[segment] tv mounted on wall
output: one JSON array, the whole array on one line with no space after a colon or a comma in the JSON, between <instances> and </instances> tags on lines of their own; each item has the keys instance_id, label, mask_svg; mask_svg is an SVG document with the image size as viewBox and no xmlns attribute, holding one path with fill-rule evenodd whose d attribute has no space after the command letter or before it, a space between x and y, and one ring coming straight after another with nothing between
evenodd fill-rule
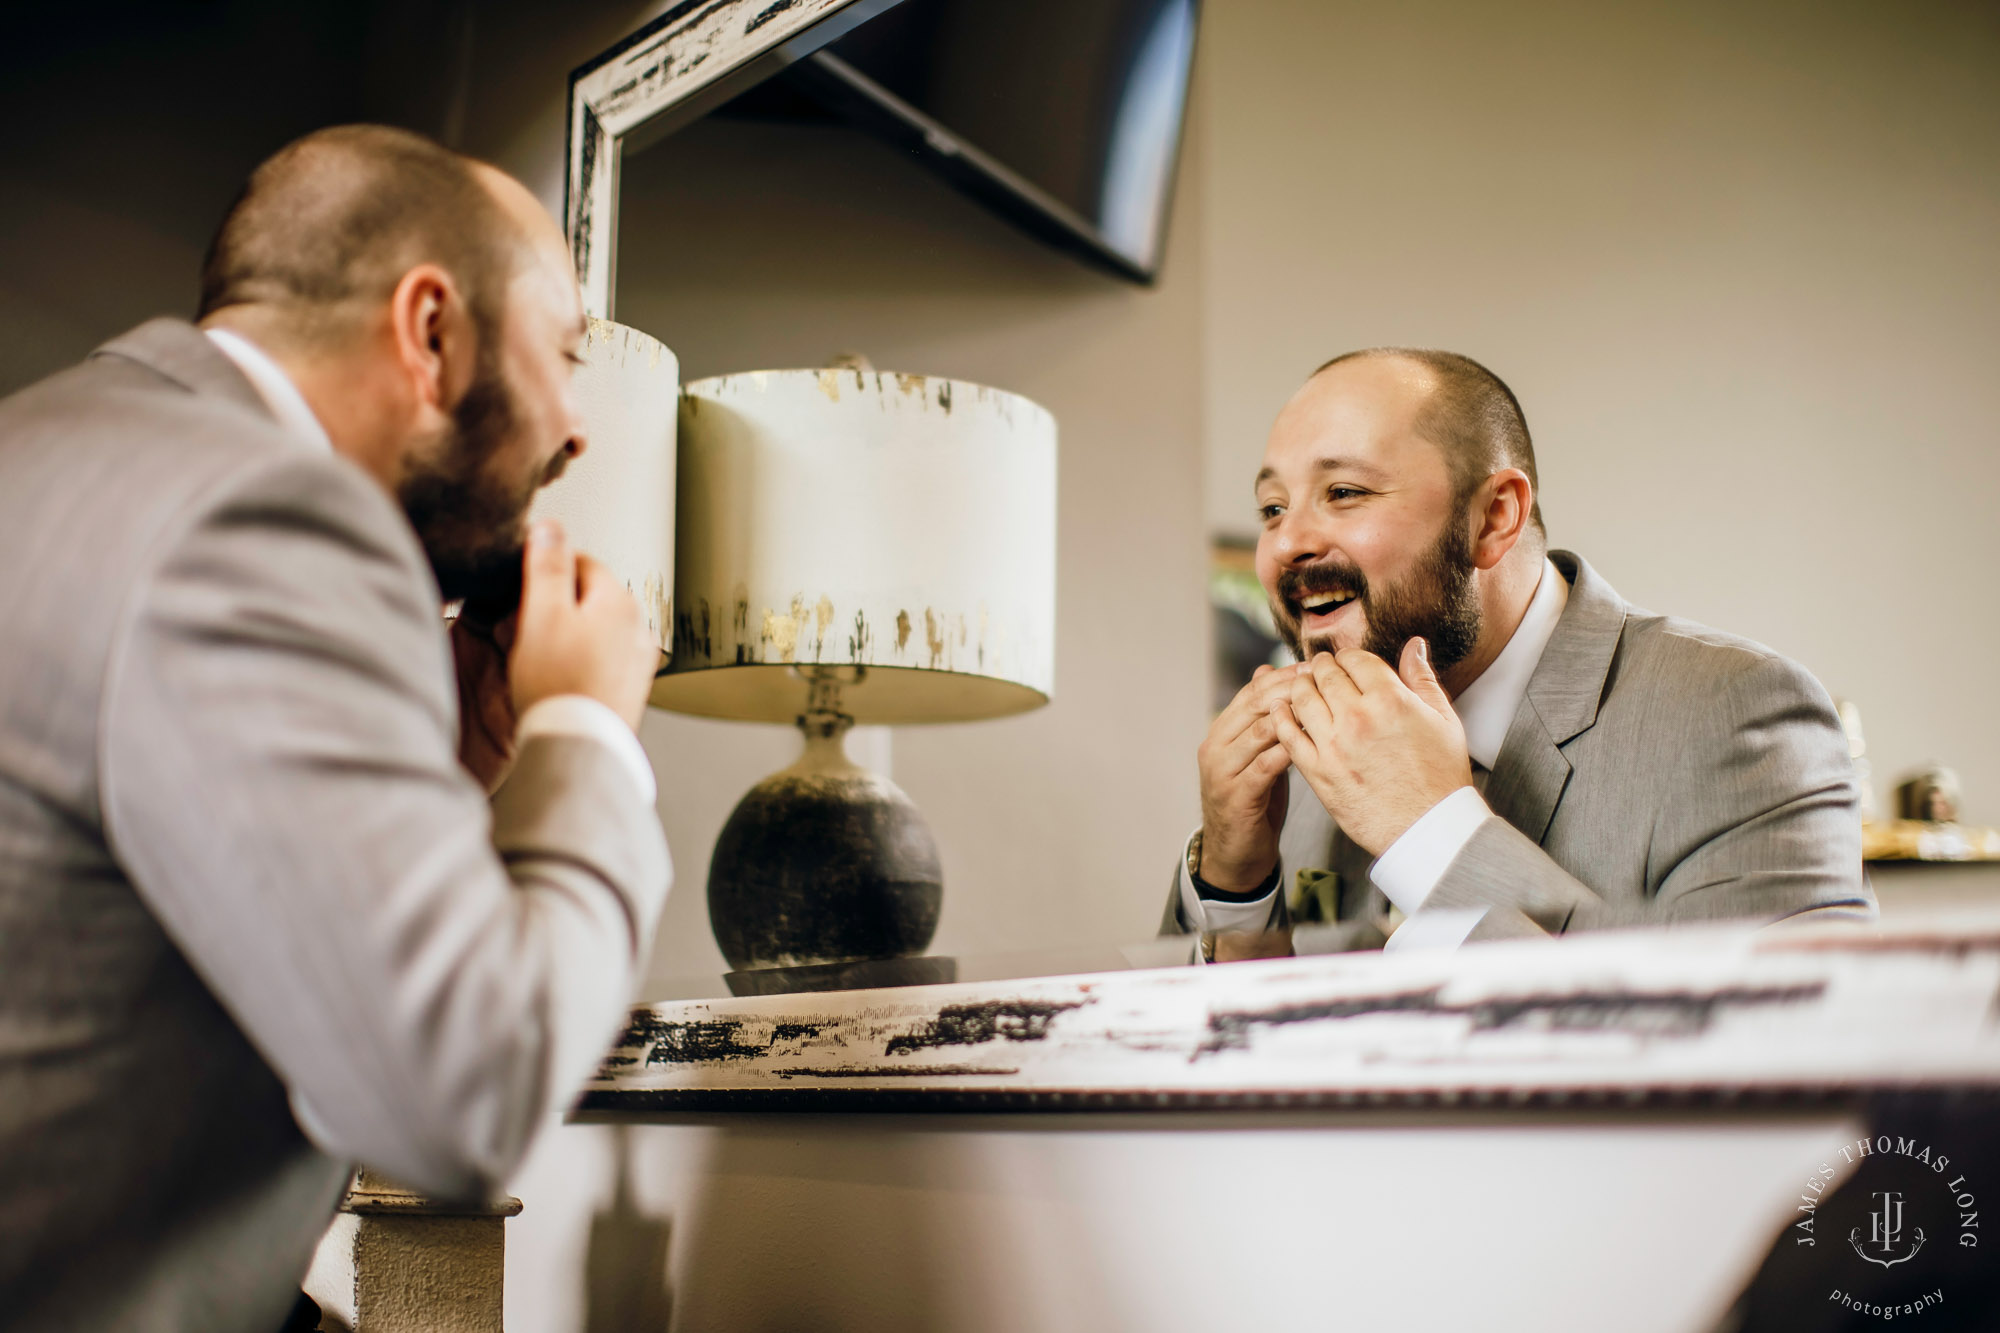
<instances>
[{"instance_id":1,"label":"tv mounted on wall","mask_svg":"<svg viewBox=\"0 0 2000 1333\"><path fill-rule=\"evenodd\" d=\"M833 117L889 139L969 194L1030 232L1122 277L1151 283L1160 266L1193 60L1198 0L903 0L741 97L729 110L738 114Z\"/></svg>"}]
</instances>

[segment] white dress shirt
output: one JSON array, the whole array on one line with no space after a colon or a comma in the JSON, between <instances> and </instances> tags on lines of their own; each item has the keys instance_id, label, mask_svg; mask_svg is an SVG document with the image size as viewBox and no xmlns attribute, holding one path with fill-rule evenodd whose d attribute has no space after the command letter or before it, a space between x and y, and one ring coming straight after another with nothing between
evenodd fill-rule
<instances>
[{"instance_id":1,"label":"white dress shirt","mask_svg":"<svg viewBox=\"0 0 2000 1333\"><path fill-rule=\"evenodd\" d=\"M529 707L518 719L515 740L517 747L536 735L568 735L595 739L612 748L648 805L656 799L656 778L637 736L610 707L588 696L573 694L546 698ZM203 332L247 377L280 425L292 435L331 455L332 441L305 398L284 370L257 345L229 330L210 328Z\"/></svg>"},{"instance_id":2,"label":"white dress shirt","mask_svg":"<svg viewBox=\"0 0 2000 1333\"><path fill-rule=\"evenodd\" d=\"M1463 942L1484 914L1482 909L1434 911L1418 918L1417 911L1485 819L1495 818L1476 786L1465 786L1440 800L1378 857L1369 876L1406 918L1390 937L1387 949L1454 948ZM1536 669L1567 604L1568 583L1546 558L1541 577L1524 616L1498 657L1453 701L1480 784L1495 763ZM1250 901L1225 902L1200 898L1183 863L1180 887L1184 916L1196 931L1259 930L1270 920L1276 897L1284 891L1282 880L1271 893Z\"/></svg>"}]
</instances>

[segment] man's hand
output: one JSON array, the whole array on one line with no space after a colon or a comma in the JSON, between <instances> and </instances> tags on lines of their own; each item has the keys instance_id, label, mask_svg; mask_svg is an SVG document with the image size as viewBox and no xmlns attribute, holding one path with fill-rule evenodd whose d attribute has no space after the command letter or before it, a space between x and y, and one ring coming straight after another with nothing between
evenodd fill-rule
<instances>
[{"instance_id":1,"label":"man's hand","mask_svg":"<svg viewBox=\"0 0 2000 1333\"><path fill-rule=\"evenodd\" d=\"M508 653L514 639L515 621L511 616L497 625L480 624L461 615L452 622L449 635L458 682L461 762L489 792L496 790L512 766L517 718L508 679Z\"/></svg>"},{"instance_id":2,"label":"man's hand","mask_svg":"<svg viewBox=\"0 0 2000 1333\"><path fill-rule=\"evenodd\" d=\"M577 693L604 703L636 730L659 663L659 652L636 601L604 565L572 549L558 522L540 519L533 525L526 555L522 603L508 672L514 708L521 715L541 699Z\"/></svg>"},{"instance_id":3,"label":"man's hand","mask_svg":"<svg viewBox=\"0 0 2000 1333\"><path fill-rule=\"evenodd\" d=\"M1269 710L1272 704L1286 695L1299 666L1276 668L1262 665L1214 722L1198 751L1202 815L1201 879L1230 893L1252 891L1268 876L1278 860L1278 842L1286 815L1290 758L1280 744Z\"/></svg>"},{"instance_id":4,"label":"man's hand","mask_svg":"<svg viewBox=\"0 0 2000 1333\"><path fill-rule=\"evenodd\" d=\"M1400 675L1374 654L1360 649L1318 655L1295 678L1286 696L1272 701L1270 716L1280 745L1347 836L1372 855L1380 855L1437 802L1472 780L1463 727L1431 668L1424 639L1411 639L1402 651Z\"/></svg>"}]
</instances>

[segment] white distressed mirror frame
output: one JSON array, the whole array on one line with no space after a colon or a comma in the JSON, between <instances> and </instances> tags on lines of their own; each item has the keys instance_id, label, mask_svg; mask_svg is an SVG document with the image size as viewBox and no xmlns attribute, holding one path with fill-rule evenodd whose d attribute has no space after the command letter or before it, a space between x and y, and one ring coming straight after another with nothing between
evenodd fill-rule
<instances>
[{"instance_id":1,"label":"white distressed mirror frame","mask_svg":"<svg viewBox=\"0 0 2000 1333\"><path fill-rule=\"evenodd\" d=\"M587 312L602 319L614 319L620 164L626 150L643 147L895 5L900 0L680 0L656 18L573 72L569 88L564 220Z\"/></svg>"}]
</instances>

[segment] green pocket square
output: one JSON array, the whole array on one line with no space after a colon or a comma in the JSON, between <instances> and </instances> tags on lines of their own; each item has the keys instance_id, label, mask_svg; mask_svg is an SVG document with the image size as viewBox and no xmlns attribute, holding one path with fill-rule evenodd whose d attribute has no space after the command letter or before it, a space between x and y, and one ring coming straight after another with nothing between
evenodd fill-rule
<instances>
[{"instance_id":1,"label":"green pocket square","mask_svg":"<svg viewBox=\"0 0 2000 1333\"><path fill-rule=\"evenodd\" d=\"M1339 919L1340 877L1337 872L1323 869L1303 868L1296 872L1288 906L1292 921L1299 924L1332 923Z\"/></svg>"}]
</instances>

